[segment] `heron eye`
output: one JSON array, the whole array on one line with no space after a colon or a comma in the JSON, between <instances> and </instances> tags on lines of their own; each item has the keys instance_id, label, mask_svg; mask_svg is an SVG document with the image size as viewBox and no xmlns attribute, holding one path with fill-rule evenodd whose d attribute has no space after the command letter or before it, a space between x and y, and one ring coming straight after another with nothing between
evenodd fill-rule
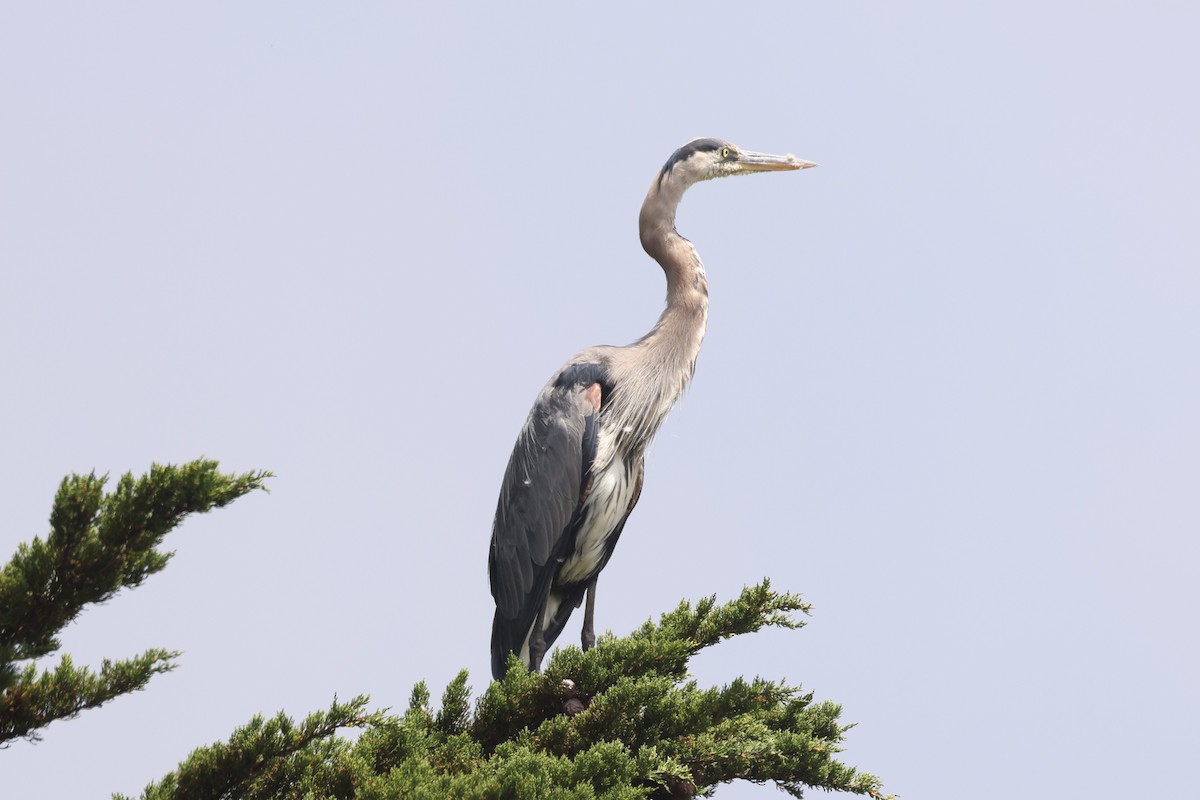
<instances>
[{"instance_id":1,"label":"heron eye","mask_svg":"<svg viewBox=\"0 0 1200 800\"><path fill-rule=\"evenodd\" d=\"M731 151L729 147L724 147L722 150L722 158L727 159L731 157Z\"/></svg>"}]
</instances>

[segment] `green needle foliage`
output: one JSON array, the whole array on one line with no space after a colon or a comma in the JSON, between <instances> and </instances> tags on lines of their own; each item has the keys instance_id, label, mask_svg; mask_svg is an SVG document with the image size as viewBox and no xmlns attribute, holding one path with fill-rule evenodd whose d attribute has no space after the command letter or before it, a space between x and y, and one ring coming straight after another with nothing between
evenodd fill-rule
<instances>
[{"instance_id":1,"label":"green needle foliage","mask_svg":"<svg viewBox=\"0 0 1200 800\"><path fill-rule=\"evenodd\" d=\"M775 592L766 580L721 606L711 597L679 607L622 639L607 635L587 654L574 647L557 649L543 673L531 673L513 656L506 676L473 701L465 670L448 685L435 711L424 682L414 687L407 710L401 715L366 711L366 696L313 714L298 724L282 713L268 720L258 715L226 741L197 749L170 774L143 790L143 800L271 799L374 800L409 798L416 800L624 800L693 797L735 780L771 781L797 798L810 787L882 798L880 780L837 761L845 731L839 707L780 681L739 678L722 687L702 688L687 675L688 660L705 647L768 627L799 628L810 607L795 595ZM107 495L104 477L71 475L61 483L51 515L49 536L23 545L0 573L0 748L18 737L36 739L44 726L145 686L153 675L173 669L177 653L154 649L125 661L104 661L98 671L76 667L68 654L51 670L29 663L59 649L58 635L89 603L100 603L165 567L172 553L157 550L164 536L189 514L209 511L262 486L269 473L221 474L213 461L199 460L180 466L155 466L141 479L126 474ZM572 679L584 710L567 715L562 681ZM343 727L362 730L355 742L336 734Z\"/></svg>"},{"instance_id":2,"label":"green needle foliage","mask_svg":"<svg viewBox=\"0 0 1200 800\"><path fill-rule=\"evenodd\" d=\"M345 756L350 747L346 741L332 736L338 728L362 726L381 723L382 715L365 715L366 697L361 695L345 705L334 701L329 710L312 714L299 726L282 713L267 721L259 716L235 732L227 744L219 743L197 749L178 770L145 790L143 797L149 800L169 800L173 798L231 798L236 797L299 798L312 796L316 775L322 782L337 781L338 775L328 767Z\"/></svg>"},{"instance_id":3,"label":"green needle foliage","mask_svg":"<svg viewBox=\"0 0 1200 800\"><path fill-rule=\"evenodd\" d=\"M776 593L765 580L722 606L709 597L692 606L686 603L623 639L607 636L587 654L574 647L557 650L543 674L531 673L514 659L504 680L492 683L474 705L465 670L446 687L439 710L431 709L429 691L422 682L415 687L404 715L364 714L365 697L339 705L296 726L282 714L266 724L258 717L226 743L198 749L172 773L143 792L143 800L188 800L204 798L353 798L357 800L473 798L524 800L620 800L692 797L734 780L771 781L796 798L811 787L882 798L880 781L836 760L847 726L839 722L840 707L779 681L738 679L720 688L701 688L686 674L688 659L705 647L770 626L799 628L794 612L809 609L796 595ZM587 707L573 717L563 712L562 679L573 679ZM364 728L355 744L332 735L338 725Z\"/></svg>"},{"instance_id":4,"label":"green needle foliage","mask_svg":"<svg viewBox=\"0 0 1200 800\"><path fill-rule=\"evenodd\" d=\"M164 568L172 554L156 549L165 535L187 516L225 505L262 485L270 473L220 474L215 461L199 460L179 466L153 465L148 474L136 479L130 474L123 475L112 492L105 494L106 477L71 475L63 480L55 497L48 536L19 546L16 554L0 572L0 746L17 738L38 739L40 728L144 687L154 675L173 669L176 653L155 648L127 661L104 661L98 672L76 666L66 654L55 669L43 671L29 661L49 655L60 647L57 635L89 604L107 601L123 587L132 587Z\"/></svg>"}]
</instances>

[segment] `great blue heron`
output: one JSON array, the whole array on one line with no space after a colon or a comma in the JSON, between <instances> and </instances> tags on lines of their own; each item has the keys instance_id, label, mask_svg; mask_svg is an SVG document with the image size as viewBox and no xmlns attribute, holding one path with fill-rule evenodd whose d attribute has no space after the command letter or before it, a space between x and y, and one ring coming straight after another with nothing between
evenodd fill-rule
<instances>
[{"instance_id":1,"label":"great blue heron","mask_svg":"<svg viewBox=\"0 0 1200 800\"><path fill-rule=\"evenodd\" d=\"M697 181L756 172L805 169L816 165L796 158L745 151L726 141L704 137L680 147L655 176L642 206L639 220L641 245L663 268L667 283L666 307L652 331L626 347L596 346L577 354L552 376L539 394L519 436L504 475L490 545L489 578L496 605L491 644L493 674L498 680L505 674L509 653L517 653L530 669L539 670L542 657L587 594L581 641L585 651L595 644L594 609L597 576L608 561L642 488L644 456L647 445L692 377L706 327L708 294L705 270L694 246L675 230L676 209L685 190Z\"/></svg>"}]
</instances>

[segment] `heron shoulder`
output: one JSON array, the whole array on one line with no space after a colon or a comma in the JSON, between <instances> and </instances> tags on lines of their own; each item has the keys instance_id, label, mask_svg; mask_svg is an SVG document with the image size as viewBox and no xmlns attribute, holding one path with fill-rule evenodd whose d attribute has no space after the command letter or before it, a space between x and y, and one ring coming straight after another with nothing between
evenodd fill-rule
<instances>
[{"instance_id":1,"label":"heron shoulder","mask_svg":"<svg viewBox=\"0 0 1200 800\"><path fill-rule=\"evenodd\" d=\"M582 387L586 387L599 383L603 389L610 380L608 364L592 359L582 361L573 361L564 366L552 379L550 384L553 388L561 390L572 390Z\"/></svg>"}]
</instances>

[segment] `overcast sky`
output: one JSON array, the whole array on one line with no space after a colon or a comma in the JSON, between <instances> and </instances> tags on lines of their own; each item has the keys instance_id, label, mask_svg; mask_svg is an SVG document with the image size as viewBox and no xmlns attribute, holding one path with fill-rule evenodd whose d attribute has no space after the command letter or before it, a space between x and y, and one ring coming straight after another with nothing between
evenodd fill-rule
<instances>
[{"instance_id":1,"label":"overcast sky","mask_svg":"<svg viewBox=\"0 0 1200 800\"><path fill-rule=\"evenodd\" d=\"M54 490L67 472L121 473L208 455L230 470L272 469L271 490L186 523L165 542L177 554L165 572L80 617L63 636L64 650L89 666L159 647L184 650L179 669L128 696L0 753L3 796L67 798L138 792L200 745L226 737L257 712L302 715L359 692L398 710L419 678L436 693L465 665L478 692L489 679L486 553L500 476L531 401L553 369L585 345L629 343L650 328L663 304L662 272L638 247L636 214L651 177L676 147L700 135L817 161L820 169L697 185L677 219L708 265L712 317L694 383L649 450L645 493L599 586L597 627L625 633L686 597L730 596L764 576L816 604L809 628L722 644L693 663L705 686L748 672L798 681L857 722L843 756L907 798L1150 797L1187 794L1198 746L1200 578L1200 111L1194 2L996 2L525 4L6 3L0 11L0 500L0 554L45 531ZM774 788L736 785L717 792L725 799L774 797Z\"/></svg>"}]
</instances>

